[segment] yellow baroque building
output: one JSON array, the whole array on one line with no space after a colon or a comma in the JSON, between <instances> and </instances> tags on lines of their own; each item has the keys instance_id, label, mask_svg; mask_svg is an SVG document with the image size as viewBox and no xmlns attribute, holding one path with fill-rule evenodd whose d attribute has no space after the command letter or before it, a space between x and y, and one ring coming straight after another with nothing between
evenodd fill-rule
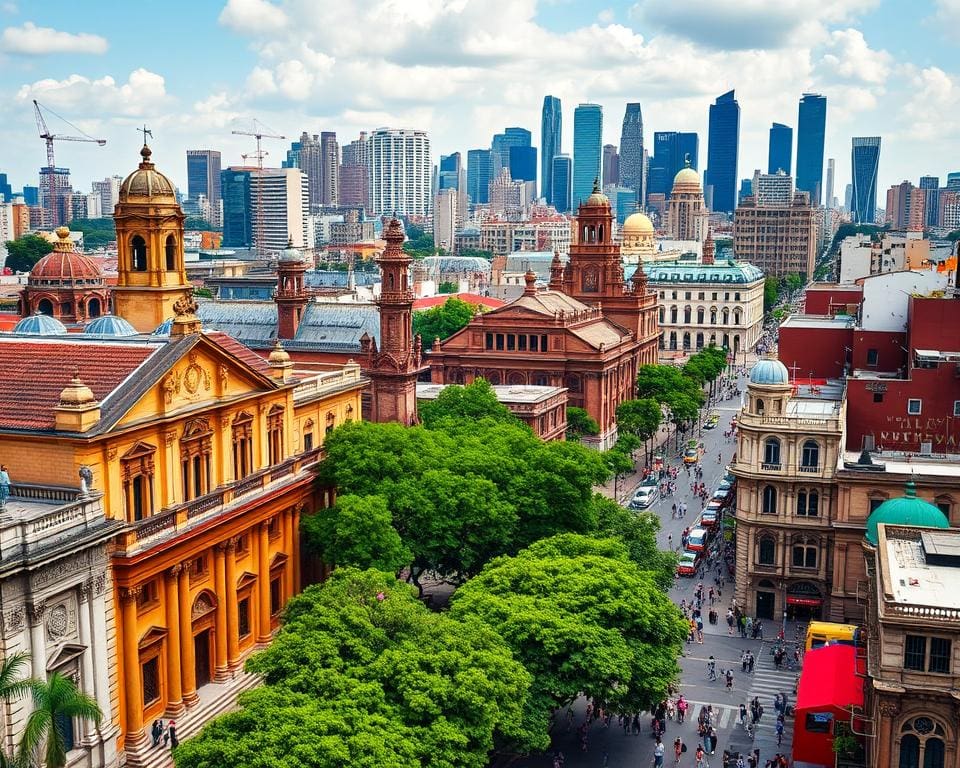
<instances>
[{"instance_id":1,"label":"yellow baroque building","mask_svg":"<svg viewBox=\"0 0 960 768\"><path fill-rule=\"evenodd\" d=\"M152 749L149 736L153 720L176 718L178 738L190 737L207 719L232 706L239 692L257 682L241 670L246 656L269 641L284 603L317 575L317 566L300 556L299 519L332 502L333 490L318 487L315 470L323 456L323 437L339 424L360 417L360 366L314 366L310 372L296 371L279 343L267 361L222 332L201 332L191 288L184 279L182 218L170 217L160 172L140 164L138 182L123 185L137 190L135 230L121 226L128 199L123 191L117 208L120 283L128 288L116 305L136 307L132 325L119 316L97 326L98 333L64 334L53 323L36 323L0 337L0 362L8 373L0 382L0 461L8 466L12 484L4 515L22 524L25 537L85 565L75 589L66 583L63 569L50 571L66 586L49 599L32 593L42 586L22 579L14 592L0 581L0 606L4 628L19 626L18 647L33 654L33 675L49 674L67 659L81 688L96 697L108 718L99 730L80 724L69 740L71 765L168 765L169 751ZM169 338L136 332L169 312L174 314ZM7 748L25 714L15 712L2 723ZM138 281L123 274L145 263L157 279ZM151 207L142 191L159 190L162 205ZM163 260L156 263L150 251L163 247ZM108 567L96 572L99 551ZM97 597L103 607L87 609Z\"/></svg>"}]
</instances>

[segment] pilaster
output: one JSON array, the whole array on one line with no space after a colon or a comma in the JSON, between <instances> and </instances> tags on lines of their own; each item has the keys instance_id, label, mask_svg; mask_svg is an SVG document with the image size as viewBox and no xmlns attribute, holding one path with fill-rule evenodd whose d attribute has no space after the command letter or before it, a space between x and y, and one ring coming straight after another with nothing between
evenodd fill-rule
<instances>
[{"instance_id":1,"label":"pilaster","mask_svg":"<svg viewBox=\"0 0 960 768\"><path fill-rule=\"evenodd\" d=\"M167 704L166 715L173 718L183 710L182 691L182 676L181 665L182 661L181 644L180 607L178 585L179 577L182 567L178 564L165 571L164 578L165 592L164 596L166 620L168 632L166 652L167 656ZM189 606L184 608L189 614Z\"/></svg>"}]
</instances>

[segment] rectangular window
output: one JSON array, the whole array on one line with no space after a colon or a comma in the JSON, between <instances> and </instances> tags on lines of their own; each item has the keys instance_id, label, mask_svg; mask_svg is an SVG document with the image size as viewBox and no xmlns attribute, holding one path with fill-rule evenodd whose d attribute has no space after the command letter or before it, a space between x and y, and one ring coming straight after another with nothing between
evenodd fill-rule
<instances>
[{"instance_id":1,"label":"rectangular window","mask_svg":"<svg viewBox=\"0 0 960 768\"><path fill-rule=\"evenodd\" d=\"M953 404L953 417L960 417L960 400L955 400Z\"/></svg>"},{"instance_id":2,"label":"rectangular window","mask_svg":"<svg viewBox=\"0 0 960 768\"><path fill-rule=\"evenodd\" d=\"M875 511L886 499L869 499L869 512L871 513Z\"/></svg>"},{"instance_id":3,"label":"rectangular window","mask_svg":"<svg viewBox=\"0 0 960 768\"><path fill-rule=\"evenodd\" d=\"M276 616L280 611L282 607L282 600L281 577L278 576L270 580L270 612L271 616Z\"/></svg>"},{"instance_id":4,"label":"rectangular window","mask_svg":"<svg viewBox=\"0 0 960 768\"><path fill-rule=\"evenodd\" d=\"M307 452L311 451L313 448L313 431L304 434L303 437L304 451Z\"/></svg>"},{"instance_id":5,"label":"rectangular window","mask_svg":"<svg viewBox=\"0 0 960 768\"><path fill-rule=\"evenodd\" d=\"M541 338L540 344L542 353L548 351L548 344L546 335L541 335L540 340Z\"/></svg>"},{"instance_id":6,"label":"rectangular window","mask_svg":"<svg viewBox=\"0 0 960 768\"><path fill-rule=\"evenodd\" d=\"M489 332L485 334L485 349L492 350L494 345L494 335Z\"/></svg>"},{"instance_id":7,"label":"rectangular window","mask_svg":"<svg viewBox=\"0 0 960 768\"><path fill-rule=\"evenodd\" d=\"M205 576L207 571L206 564L206 556L199 556L192 562L192 574L197 577Z\"/></svg>"},{"instance_id":8,"label":"rectangular window","mask_svg":"<svg viewBox=\"0 0 960 768\"><path fill-rule=\"evenodd\" d=\"M141 664L142 680L143 706L145 707L159 700L161 691L160 687L159 656L155 656Z\"/></svg>"},{"instance_id":9,"label":"rectangular window","mask_svg":"<svg viewBox=\"0 0 960 768\"><path fill-rule=\"evenodd\" d=\"M867 349L867 365L872 366L878 365L878 349Z\"/></svg>"},{"instance_id":10,"label":"rectangular window","mask_svg":"<svg viewBox=\"0 0 960 768\"><path fill-rule=\"evenodd\" d=\"M508 334L506 339L507 341L507 351L514 351L516 347L515 341L517 337L513 334Z\"/></svg>"},{"instance_id":11,"label":"rectangular window","mask_svg":"<svg viewBox=\"0 0 960 768\"><path fill-rule=\"evenodd\" d=\"M944 638L930 637L930 649L928 667L928 671L934 673L949 674L951 670L951 640Z\"/></svg>"},{"instance_id":12,"label":"rectangular window","mask_svg":"<svg viewBox=\"0 0 960 768\"><path fill-rule=\"evenodd\" d=\"M806 713L805 728L808 733L830 733L831 724L833 719L833 713L827 712L821 713Z\"/></svg>"},{"instance_id":13,"label":"rectangular window","mask_svg":"<svg viewBox=\"0 0 960 768\"><path fill-rule=\"evenodd\" d=\"M914 635L906 635L905 639L904 662L904 668L917 671L924 671L925 665L924 666L926 651L926 637Z\"/></svg>"},{"instance_id":14,"label":"rectangular window","mask_svg":"<svg viewBox=\"0 0 960 768\"><path fill-rule=\"evenodd\" d=\"M141 585L139 593L137 595L136 601L138 610L142 610L150 607L159 601L158 592L158 588L156 580L152 580Z\"/></svg>"},{"instance_id":15,"label":"rectangular window","mask_svg":"<svg viewBox=\"0 0 960 768\"><path fill-rule=\"evenodd\" d=\"M280 534L279 521L279 516L275 516L268 521L268 535L269 539L273 539L277 538Z\"/></svg>"},{"instance_id":16,"label":"rectangular window","mask_svg":"<svg viewBox=\"0 0 960 768\"><path fill-rule=\"evenodd\" d=\"M922 408L922 403L921 399L916 399L912 398L907 400L907 413L910 415L920 415Z\"/></svg>"},{"instance_id":17,"label":"rectangular window","mask_svg":"<svg viewBox=\"0 0 960 768\"><path fill-rule=\"evenodd\" d=\"M686 292L685 293L685 300L690 300L691 298L692 293L688 291Z\"/></svg>"},{"instance_id":18,"label":"rectangular window","mask_svg":"<svg viewBox=\"0 0 960 768\"><path fill-rule=\"evenodd\" d=\"M237 537L236 551L238 555L243 555L247 553L249 549L249 536L245 534Z\"/></svg>"},{"instance_id":19,"label":"rectangular window","mask_svg":"<svg viewBox=\"0 0 960 768\"><path fill-rule=\"evenodd\" d=\"M240 639L248 637L251 631L250 626L250 599L246 597L238 601L238 635Z\"/></svg>"},{"instance_id":20,"label":"rectangular window","mask_svg":"<svg viewBox=\"0 0 960 768\"><path fill-rule=\"evenodd\" d=\"M882 403L884 399L884 396L882 392L873 392L873 403Z\"/></svg>"},{"instance_id":21,"label":"rectangular window","mask_svg":"<svg viewBox=\"0 0 960 768\"><path fill-rule=\"evenodd\" d=\"M704 300L705 296L705 293L701 291L702 292L698 292L698 300Z\"/></svg>"},{"instance_id":22,"label":"rectangular window","mask_svg":"<svg viewBox=\"0 0 960 768\"><path fill-rule=\"evenodd\" d=\"M504 350L504 334L496 334L495 338L496 340L496 350L500 351Z\"/></svg>"},{"instance_id":23,"label":"rectangular window","mask_svg":"<svg viewBox=\"0 0 960 768\"><path fill-rule=\"evenodd\" d=\"M527 347L527 337L524 333L517 336L518 350L521 351L526 351Z\"/></svg>"}]
</instances>

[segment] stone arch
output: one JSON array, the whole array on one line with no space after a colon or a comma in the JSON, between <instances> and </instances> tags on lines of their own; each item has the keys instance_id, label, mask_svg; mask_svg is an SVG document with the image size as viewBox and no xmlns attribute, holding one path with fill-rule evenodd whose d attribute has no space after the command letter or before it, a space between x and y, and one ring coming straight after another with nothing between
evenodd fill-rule
<instances>
[{"instance_id":1,"label":"stone arch","mask_svg":"<svg viewBox=\"0 0 960 768\"><path fill-rule=\"evenodd\" d=\"M177 250L177 242L175 237L173 234L169 234L165 241L165 267L166 271L175 271L177 268L176 264Z\"/></svg>"},{"instance_id":2,"label":"stone arch","mask_svg":"<svg viewBox=\"0 0 960 768\"><path fill-rule=\"evenodd\" d=\"M145 240L141 235L137 234L132 237L130 243L130 270L141 272L147 271L147 245Z\"/></svg>"},{"instance_id":3,"label":"stone arch","mask_svg":"<svg viewBox=\"0 0 960 768\"><path fill-rule=\"evenodd\" d=\"M507 376L507 385L524 385L526 382L526 376L524 372L520 371L510 371Z\"/></svg>"},{"instance_id":4,"label":"stone arch","mask_svg":"<svg viewBox=\"0 0 960 768\"><path fill-rule=\"evenodd\" d=\"M92 319L100 316L103 312L101 300L97 297L90 297L86 303L86 312L88 317Z\"/></svg>"},{"instance_id":5,"label":"stone arch","mask_svg":"<svg viewBox=\"0 0 960 768\"><path fill-rule=\"evenodd\" d=\"M54 315L54 306L53 301L47 298L42 298L36 303L37 311L41 314L52 316Z\"/></svg>"}]
</instances>

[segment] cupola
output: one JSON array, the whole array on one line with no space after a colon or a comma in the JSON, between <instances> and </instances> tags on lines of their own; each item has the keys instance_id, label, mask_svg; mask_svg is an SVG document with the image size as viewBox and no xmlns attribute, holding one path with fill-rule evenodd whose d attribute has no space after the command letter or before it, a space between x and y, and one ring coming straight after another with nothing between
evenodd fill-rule
<instances>
[{"instance_id":1,"label":"cupola","mask_svg":"<svg viewBox=\"0 0 960 768\"><path fill-rule=\"evenodd\" d=\"M58 404L54 407L55 427L57 431L70 432L85 432L95 425L100 419L100 404L95 398L91 389L85 385L79 377L79 370L75 370L72 379L61 392Z\"/></svg>"}]
</instances>

